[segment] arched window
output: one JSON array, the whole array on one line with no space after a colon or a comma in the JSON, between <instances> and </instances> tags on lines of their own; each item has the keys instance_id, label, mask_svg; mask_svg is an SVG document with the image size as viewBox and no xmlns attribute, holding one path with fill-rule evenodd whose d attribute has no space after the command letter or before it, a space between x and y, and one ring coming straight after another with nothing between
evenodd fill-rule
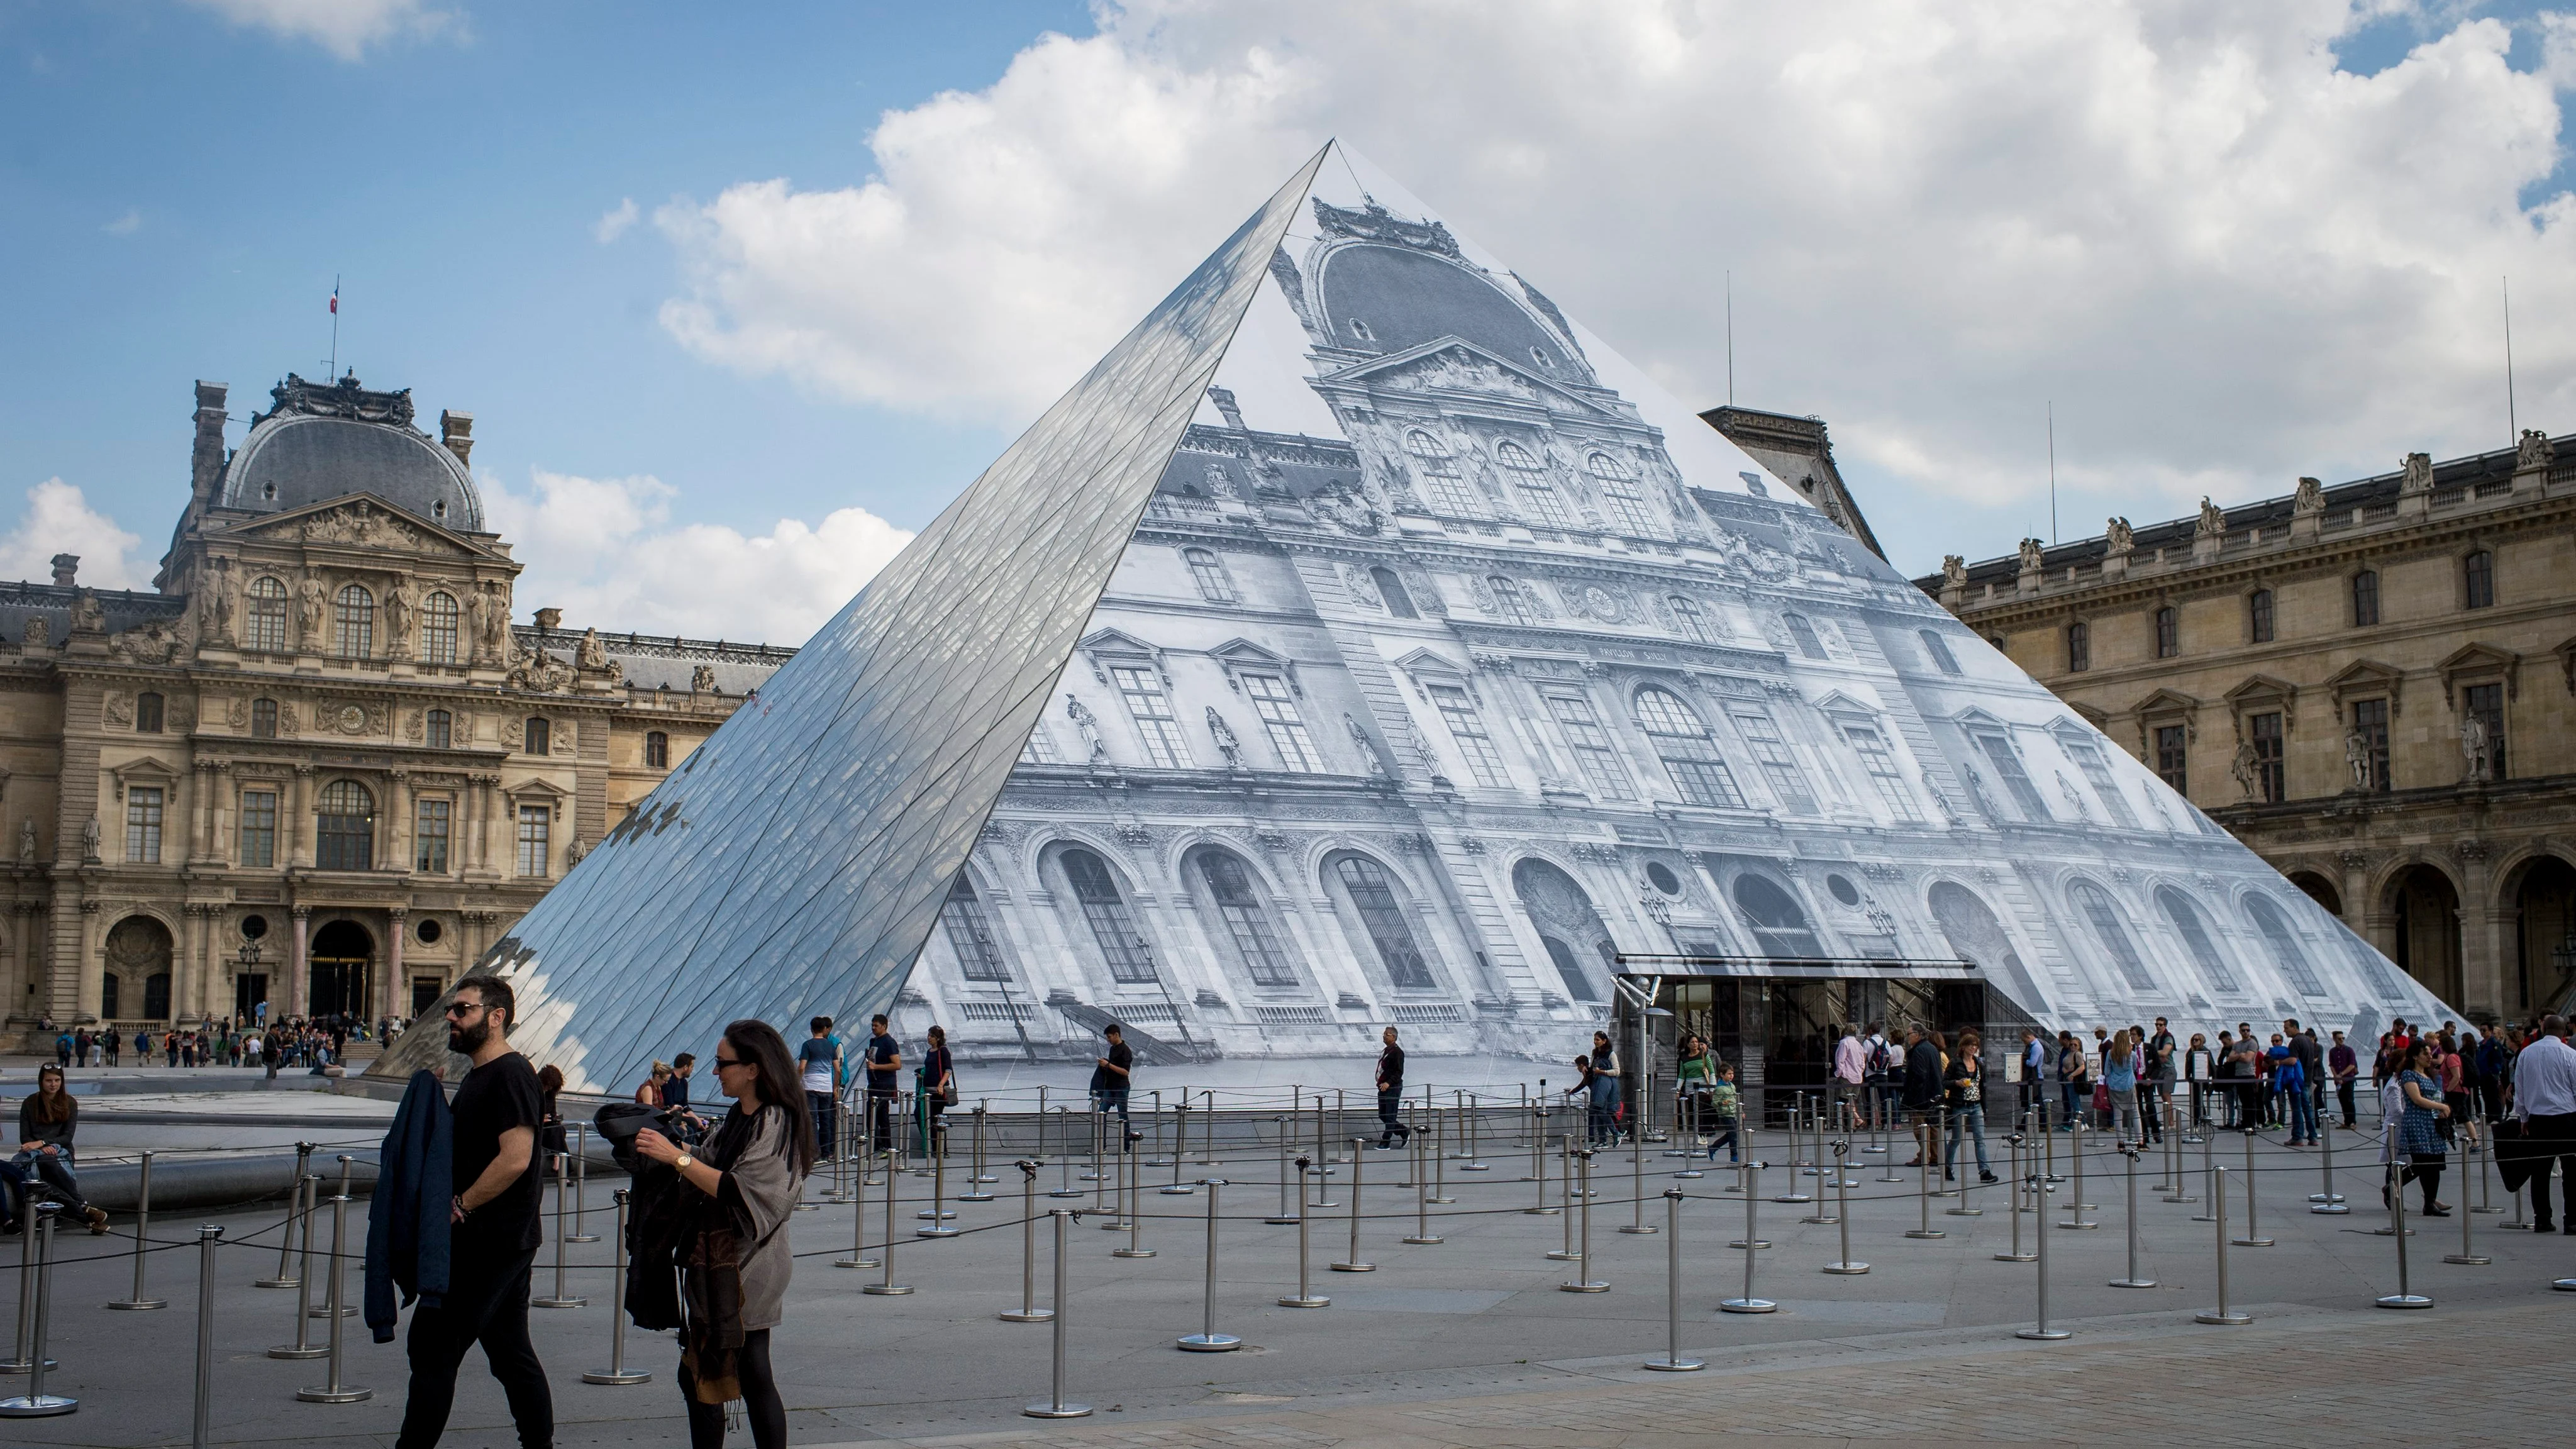
<instances>
[{"instance_id":1,"label":"arched window","mask_svg":"<svg viewBox=\"0 0 2576 1449\"><path fill-rule=\"evenodd\" d=\"M542 717L528 717L524 723L524 751L529 754L543 756L551 754L551 733L550 722Z\"/></svg>"},{"instance_id":2,"label":"arched window","mask_svg":"<svg viewBox=\"0 0 2576 1449\"><path fill-rule=\"evenodd\" d=\"M277 737L279 719L277 702L273 699L263 697L252 701L250 713L250 733L255 738L271 739Z\"/></svg>"},{"instance_id":3,"label":"arched window","mask_svg":"<svg viewBox=\"0 0 2576 1449\"><path fill-rule=\"evenodd\" d=\"M316 807L316 866L322 870L371 870L374 829L374 802L371 792L354 780L337 780L323 788Z\"/></svg>"},{"instance_id":4,"label":"arched window","mask_svg":"<svg viewBox=\"0 0 2576 1449\"><path fill-rule=\"evenodd\" d=\"M245 592L244 648L255 651L282 653L287 650L288 589L275 577L263 576L251 582Z\"/></svg>"},{"instance_id":5,"label":"arched window","mask_svg":"<svg viewBox=\"0 0 2576 1449\"><path fill-rule=\"evenodd\" d=\"M2229 995L2240 994L2241 988L2197 908L2177 889L2167 886L2159 889L2156 896L2158 907L2183 941L2195 963L2217 992Z\"/></svg>"},{"instance_id":6,"label":"arched window","mask_svg":"<svg viewBox=\"0 0 2576 1449\"><path fill-rule=\"evenodd\" d=\"M1199 871L1216 905L1218 915L1252 983L1259 988L1275 990L1297 987L1299 981L1280 933L1253 886L1249 871L1240 858L1221 850L1205 850L1196 857Z\"/></svg>"},{"instance_id":7,"label":"arched window","mask_svg":"<svg viewBox=\"0 0 2576 1449\"><path fill-rule=\"evenodd\" d=\"M1783 621L1802 656L1811 659L1823 659L1827 657L1819 636L1809 620L1800 613L1791 612L1783 614Z\"/></svg>"},{"instance_id":8,"label":"arched window","mask_svg":"<svg viewBox=\"0 0 2576 1449\"><path fill-rule=\"evenodd\" d=\"M2350 583L2352 624L2357 627L2376 626L2381 620L2379 579L2375 570L2363 570L2352 576Z\"/></svg>"},{"instance_id":9,"label":"arched window","mask_svg":"<svg viewBox=\"0 0 2576 1449\"><path fill-rule=\"evenodd\" d=\"M458 663L458 636L459 604L453 596L443 591L429 593L422 606L421 657L425 663L451 665Z\"/></svg>"},{"instance_id":10,"label":"arched window","mask_svg":"<svg viewBox=\"0 0 2576 1449\"><path fill-rule=\"evenodd\" d=\"M2106 890L2090 880L2078 880L2068 888L2068 897L2077 914L2085 919L2098 942L2119 970L2128 988L2138 992L2151 992L2157 989L2116 905Z\"/></svg>"},{"instance_id":11,"label":"arched window","mask_svg":"<svg viewBox=\"0 0 2576 1449\"><path fill-rule=\"evenodd\" d=\"M1527 626L1533 622L1533 615L1521 586L1515 581L1505 576L1493 576L1486 581L1496 602L1497 616L1508 623Z\"/></svg>"},{"instance_id":12,"label":"arched window","mask_svg":"<svg viewBox=\"0 0 2576 1449\"><path fill-rule=\"evenodd\" d=\"M2247 596L2249 641L2256 643L2272 643L2276 638L2275 615L2275 597L2272 591L2266 588L2255 590Z\"/></svg>"},{"instance_id":13,"label":"arched window","mask_svg":"<svg viewBox=\"0 0 2576 1449\"><path fill-rule=\"evenodd\" d=\"M1961 671L1955 657L1944 639L1935 631L1926 629L1917 632L1927 656L1938 670L1945 675L1959 675Z\"/></svg>"},{"instance_id":14,"label":"arched window","mask_svg":"<svg viewBox=\"0 0 2576 1449\"><path fill-rule=\"evenodd\" d=\"M1606 512L1618 528L1631 535L1654 536L1652 519L1631 475L1625 465L1608 453L1596 451L1587 456L1586 471L1602 494Z\"/></svg>"},{"instance_id":15,"label":"arched window","mask_svg":"<svg viewBox=\"0 0 2576 1449\"><path fill-rule=\"evenodd\" d=\"M1441 441L1428 432L1417 429L1408 432L1404 447L1413 460L1412 469L1419 492L1426 494L1434 507L1452 516L1479 517L1485 511L1479 506L1477 493L1462 477L1454 455Z\"/></svg>"},{"instance_id":16,"label":"arched window","mask_svg":"<svg viewBox=\"0 0 2576 1449\"><path fill-rule=\"evenodd\" d=\"M1418 618L1419 614L1399 576L1392 569L1382 566L1374 566L1369 571L1370 577L1391 616L1408 619Z\"/></svg>"},{"instance_id":17,"label":"arched window","mask_svg":"<svg viewBox=\"0 0 2576 1449\"><path fill-rule=\"evenodd\" d=\"M1375 859L1348 853L1335 860L1330 867L1330 881L1337 883L1374 947L1378 959L1395 990L1435 990L1436 983L1413 934L1386 870Z\"/></svg>"},{"instance_id":18,"label":"arched window","mask_svg":"<svg viewBox=\"0 0 2576 1449\"><path fill-rule=\"evenodd\" d=\"M1680 697L1658 687L1640 689L1635 698L1635 718L1664 764L1685 803L1716 808L1742 809L1745 803L1703 722Z\"/></svg>"},{"instance_id":19,"label":"arched window","mask_svg":"<svg viewBox=\"0 0 2576 1449\"><path fill-rule=\"evenodd\" d=\"M944 934L960 962L963 980L984 982L1006 982L1011 979L995 931L966 873L962 870L954 877L940 916Z\"/></svg>"},{"instance_id":20,"label":"arched window","mask_svg":"<svg viewBox=\"0 0 2576 1449\"><path fill-rule=\"evenodd\" d=\"M2089 623L2078 621L2066 626L2064 635L2065 641L2066 669L2071 672L2083 672L2090 668Z\"/></svg>"},{"instance_id":21,"label":"arched window","mask_svg":"<svg viewBox=\"0 0 2576 1449\"><path fill-rule=\"evenodd\" d=\"M1713 644L1717 642L1710 628L1706 613L1697 602L1685 596L1668 597L1667 604L1675 619L1677 628L1681 635L1692 642L1703 644Z\"/></svg>"},{"instance_id":22,"label":"arched window","mask_svg":"<svg viewBox=\"0 0 2576 1449\"><path fill-rule=\"evenodd\" d=\"M2242 901L2243 911L2264 939L2276 965L2295 991L2306 997L2319 997L2327 993L2307 954L2278 905L2259 894L2247 894Z\"/></svg>"},{"instance_id":23,"label":"arched window","mask_svg":"<svg viewBox=\"0 0 2576 1449\"><path fill-rule=\"evenodd\" d=\"M1157 980L1153 965L1127 906L1107 865L1090 850L1076 848L1063 851L1058 861L1113 980L1122 984L1149 984Z\"/></svg>"},{"instance_id":24,"label":"arched window","mask_svg":"<svg viewBox=\"0 0 2576 1449\"><path fill-rule=\"evenodd\" d=\"M449 711L442 709L431 709L426 712L425 721L426 747L434 749L447 749L452 747L453 717Z\"/></svg>"},{"instance_id":25,"label":"arched window","mask_svg":"<svg viewBox=\"0 0 2576 1449\"><path fill-rule=\"evenodd\" d=\"M2171 605L2157 608L2153 617L2153 624L2156 658L2175 658L2179 653L2178 610Z\"/></svg>"},{"instance_id":26,"label":"arched window","mask_svg":"<svg viewBox=\"0 0 2576 1449\"><path fill-rule=\"evenodd\" d=\"M1183 556L1195 584L1203 599L1217 603L1236 602L1237 594L1221 561L1213 551L1199 546L1183 549Z\"/></svg>"},{"instance_id":27,"label":"arched window","mask_svg":"<svg viewBox=\"0 0 2576 1449\"><path fill-rule=\"evenodd\" d=\"M668 737L665 732L651 731L646 734L644 741L644 763L648 768L663 769L668 767Z\"/></svg>"},{"instance_id":28,"label":"arched window","mask_svg":"<svg viewBox=\"0 0 2576 1449\"><path fill-rule=\"evenodd\" d=\"M2480 549L2468 553L2463 560L2463 602L2465 607L2473 609L2491 607L2495 601L2494 572L2494 555L2490 550Z\"/></svg>"},{"instance_id":29,"label":"arched window","mask_svg":"<svg viewBox=\"0 0 2576 1449\"><path fill-rule=\"evenodd\" d=\"M1583 889L1561 869L1536 858L1523 860L1512 870L1515 891L1572 1001L1596 1002L1602 999L1601 987L1585 966L1575 943L1589 947L1592 955L1613 952L1607 930Z\"/></svg>"},{"instance_id":30,"label":"arched window","mask_svg":"<svg viewBox=\"0 0 2576 1449\"><path fill-rule=\"evenodd\" d=\"M1509 476L1531 521L1542 526L1554 528L1574 527L1574 518L1539 460L1515 443L1504 441L1496 446L1496 459Z\"/></svg>"},{"instance_id":31,"label":"arched window","mask_svg":"<svg viewBox=\"0 0 2576 1449\"><path fill-rule=\"evenodd\" d=\"M1821 958L1825 953L1805 914L1784 889L1766 877L1748 872L1737 876L1732 889L1734 900L1748 922L1764 955L1782 958Z\"/></svg>"},{"instance_id":32,"label":"arched window","mask_svg":"<svg viewBox=\"0 0 2576 1449\"><path fill-rule=\"evenodd\" d=\"M336 652L342 659L364 659L372 657L375 602L370 592L363 586L353 583L342 587L335 597Z\"/></svg>"},{"instance_id":33,"label":"arched window","mask_svg":"<svg viewBox=\"0 0 2576 1449\"><path fill-rule=\"evenodd\" d=\"M164 698L160 693L147 691L137 695L134 710L134 727L138 733L162 733L164 728Z\"/></svg>"}]
</instances>

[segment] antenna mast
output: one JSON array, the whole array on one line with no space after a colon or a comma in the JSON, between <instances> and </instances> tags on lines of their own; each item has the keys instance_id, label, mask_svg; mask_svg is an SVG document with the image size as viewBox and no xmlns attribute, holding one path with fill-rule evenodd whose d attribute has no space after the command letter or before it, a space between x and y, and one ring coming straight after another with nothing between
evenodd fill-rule
<instances>
[{"instance_id":1,"label":"antenna mast","mask_svg":"<svg viewBox=\"0 0 2576 1449\"><path fill-rule=\"evenodd\" d=\"M2518 447L2520 442L2520 433L2516 408L2513 363L2511 343L2509 276L2501 277L2503 307L2505 368L2508 396L2509 431L2512 443Z\"/></svg>"},{"instance_id":2,"label":"antenna mast","mask_svg":"<svg viewBox=\"0 0 2576 1449\"><path fill-rule=\"evenodd\" d=\"M2053 399L2047 402L2047 428L2050 508L2051 512L2051 527L2050 532L2052 546L2059 541L2059 532L2054 455L2053 426Z\"/></svg>"},{"instance_id":3,"label":"antenna mast","mask_svg":"<svg viewBox=\"0 0 2576 1449\"><path fill-rule=\"evenodd\" d=\"M1725 274L1725 329L1727 372L1727 398L1730 408L1735 404L1734 367L1734 352L1732 336L1731 272L1730 268Z\"/></svg>"}]
</instances>

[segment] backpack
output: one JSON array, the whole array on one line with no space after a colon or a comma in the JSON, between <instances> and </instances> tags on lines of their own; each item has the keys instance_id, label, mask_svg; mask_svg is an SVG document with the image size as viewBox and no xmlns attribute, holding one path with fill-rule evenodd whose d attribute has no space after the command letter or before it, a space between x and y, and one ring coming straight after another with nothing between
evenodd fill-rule
<instances>
[{"instance_id":1,"label":"backpack","mask_svg":"<svg viewBox=\"0 0 2576 1449\"><path fill-rule=\"evenodd\" d=\"M1888 1046L1883 1040L1872 1046L1867 1058L1866 1069L1867 1074L1883 1077L1889 1073L1893 1065L1893 1058Z\"/></svg>"}]
</instances>

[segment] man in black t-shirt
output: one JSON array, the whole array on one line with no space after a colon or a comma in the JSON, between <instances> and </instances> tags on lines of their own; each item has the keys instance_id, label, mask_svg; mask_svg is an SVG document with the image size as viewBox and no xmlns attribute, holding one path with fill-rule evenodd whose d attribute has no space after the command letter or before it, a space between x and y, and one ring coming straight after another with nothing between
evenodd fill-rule
<instances>
[{"instance_id":1,"label":"man in black t-shirt","mask_svg":"<svg viewBox=\"0 0 2576 1449\"><path fill-rule=\"evenodd\" d=\"M889 1152L893 1145L892 1115L901 1061L900 1045L888 1032L889 1018L882 1013L871 1017L871 1034L865 1049L867 1093L874 1151Z\"/></svg>"},{"instance_id":2,"label":"man in black t-shirt","mask_svg":"<svg viewBox=\"0 0 2576 1449\"><path fill-rule=\"evenodd\" d=\"M1409 1142L1410 1128L1400 1120L1405 1056L1398 1042L1398 1029L1390 1024L1382 1033L1383 1048L1376 1069L1378 1111L1384 1127L1377 1148L1388 1151L1399 1139Z\"/></svg>"},{"instance_id":3,"label":"man in black t-shirt","mask_svg":"<svg viewBox=\"0 0 2576 1449\"><path fill-rule=\"evenodd\" d=\"M516 1009L511 987L497 977L469 976L456 983L447 1012L449 1047L474 1063L453 1097L450 1286L443 1299L416 1307L407 1341L411 1377L397 1449L431 1449L443 1433L452 1404L457 1371L468 1348L480 1343L493 1374L502 1384L522 1449L552 1449L553 1415L547 1378L528 1338L527 1317L531 1266L540 1240L541 1169L535 1143L545 1104L535 1071L505 1040Z\"/></svg>"},{"instance_id":4,"label":"man in black t-shirt","mask_svg":"<svg viewBox=\"0 0 2576 1449\"><path fill-rule=\"evenodd\" d=\"M1106 1054L1097 1058L1089 1089L1096 1112L1116 1111L1120 1117L1125 1142L1132 1143L1141 1135L1133 1132L1129 1119L1128 1096L1132 1078L1133 1052L1124 1042L1122 1027L1113 1022L1103 1029L1108 1044Z\"/></svg>"}]
</instances>

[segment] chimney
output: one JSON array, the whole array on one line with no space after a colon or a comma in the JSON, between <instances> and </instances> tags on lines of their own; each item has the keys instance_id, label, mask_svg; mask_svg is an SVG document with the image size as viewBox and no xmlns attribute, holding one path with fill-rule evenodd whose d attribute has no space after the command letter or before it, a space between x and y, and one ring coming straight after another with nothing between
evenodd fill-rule
<instances>
[{"instance_id":1,"label":"chimney","mask_svg":"<svg viewBox=\"0 0 2576 1449\"><path fill-rule=\"evenodd\" d=\"M471 435L473 415L448 410L441 413L442 444L453 453L460 463L468 463L473 441Z\"/></svg>"},{"instance_id":2,"label":"chimney","mask_svg":"<svg viewBox=\"0 0 2576 1449\"><path fill-rule=\"evenodd\" d=\"M1234 393L1228 388L1212 386L1207 389L1207 395L1217 408L1229 427L1237 431L1246 431L1245 424Z\"/></svg>"},{"instance_id":3,"label":"chimney","mask_svg":"<svg viewBox=\"0 0 2576 1449\"><path fill-rule=\"evenodd\" d=\"M536 610L534 616L535 625L542 633L551 634L561 627L562 612L560 608L549 607Z\"/></svg>"},{"instance_id":4,"label":"chimney","mask_svg":"<svg viewBox=\"0 0 2576 1449\"><path fill-rule=\"evenodd\" d=\"M75 587L77 567L80 561L79 556L65 553L52 556L52 582L58 587Z\"/></svg>"},{"instance_id":5,"label":"chimney","mask_svg":"<svg viewBox=\"0 0 2576 1449\"><path fill-rule=\"evenodd\" d=\"M200 380L195 383L195 432L192 453L192 496L200 504L211 500L220 482L226 460L224 442L228 385Z\"/></svg>"}]
</instances>

